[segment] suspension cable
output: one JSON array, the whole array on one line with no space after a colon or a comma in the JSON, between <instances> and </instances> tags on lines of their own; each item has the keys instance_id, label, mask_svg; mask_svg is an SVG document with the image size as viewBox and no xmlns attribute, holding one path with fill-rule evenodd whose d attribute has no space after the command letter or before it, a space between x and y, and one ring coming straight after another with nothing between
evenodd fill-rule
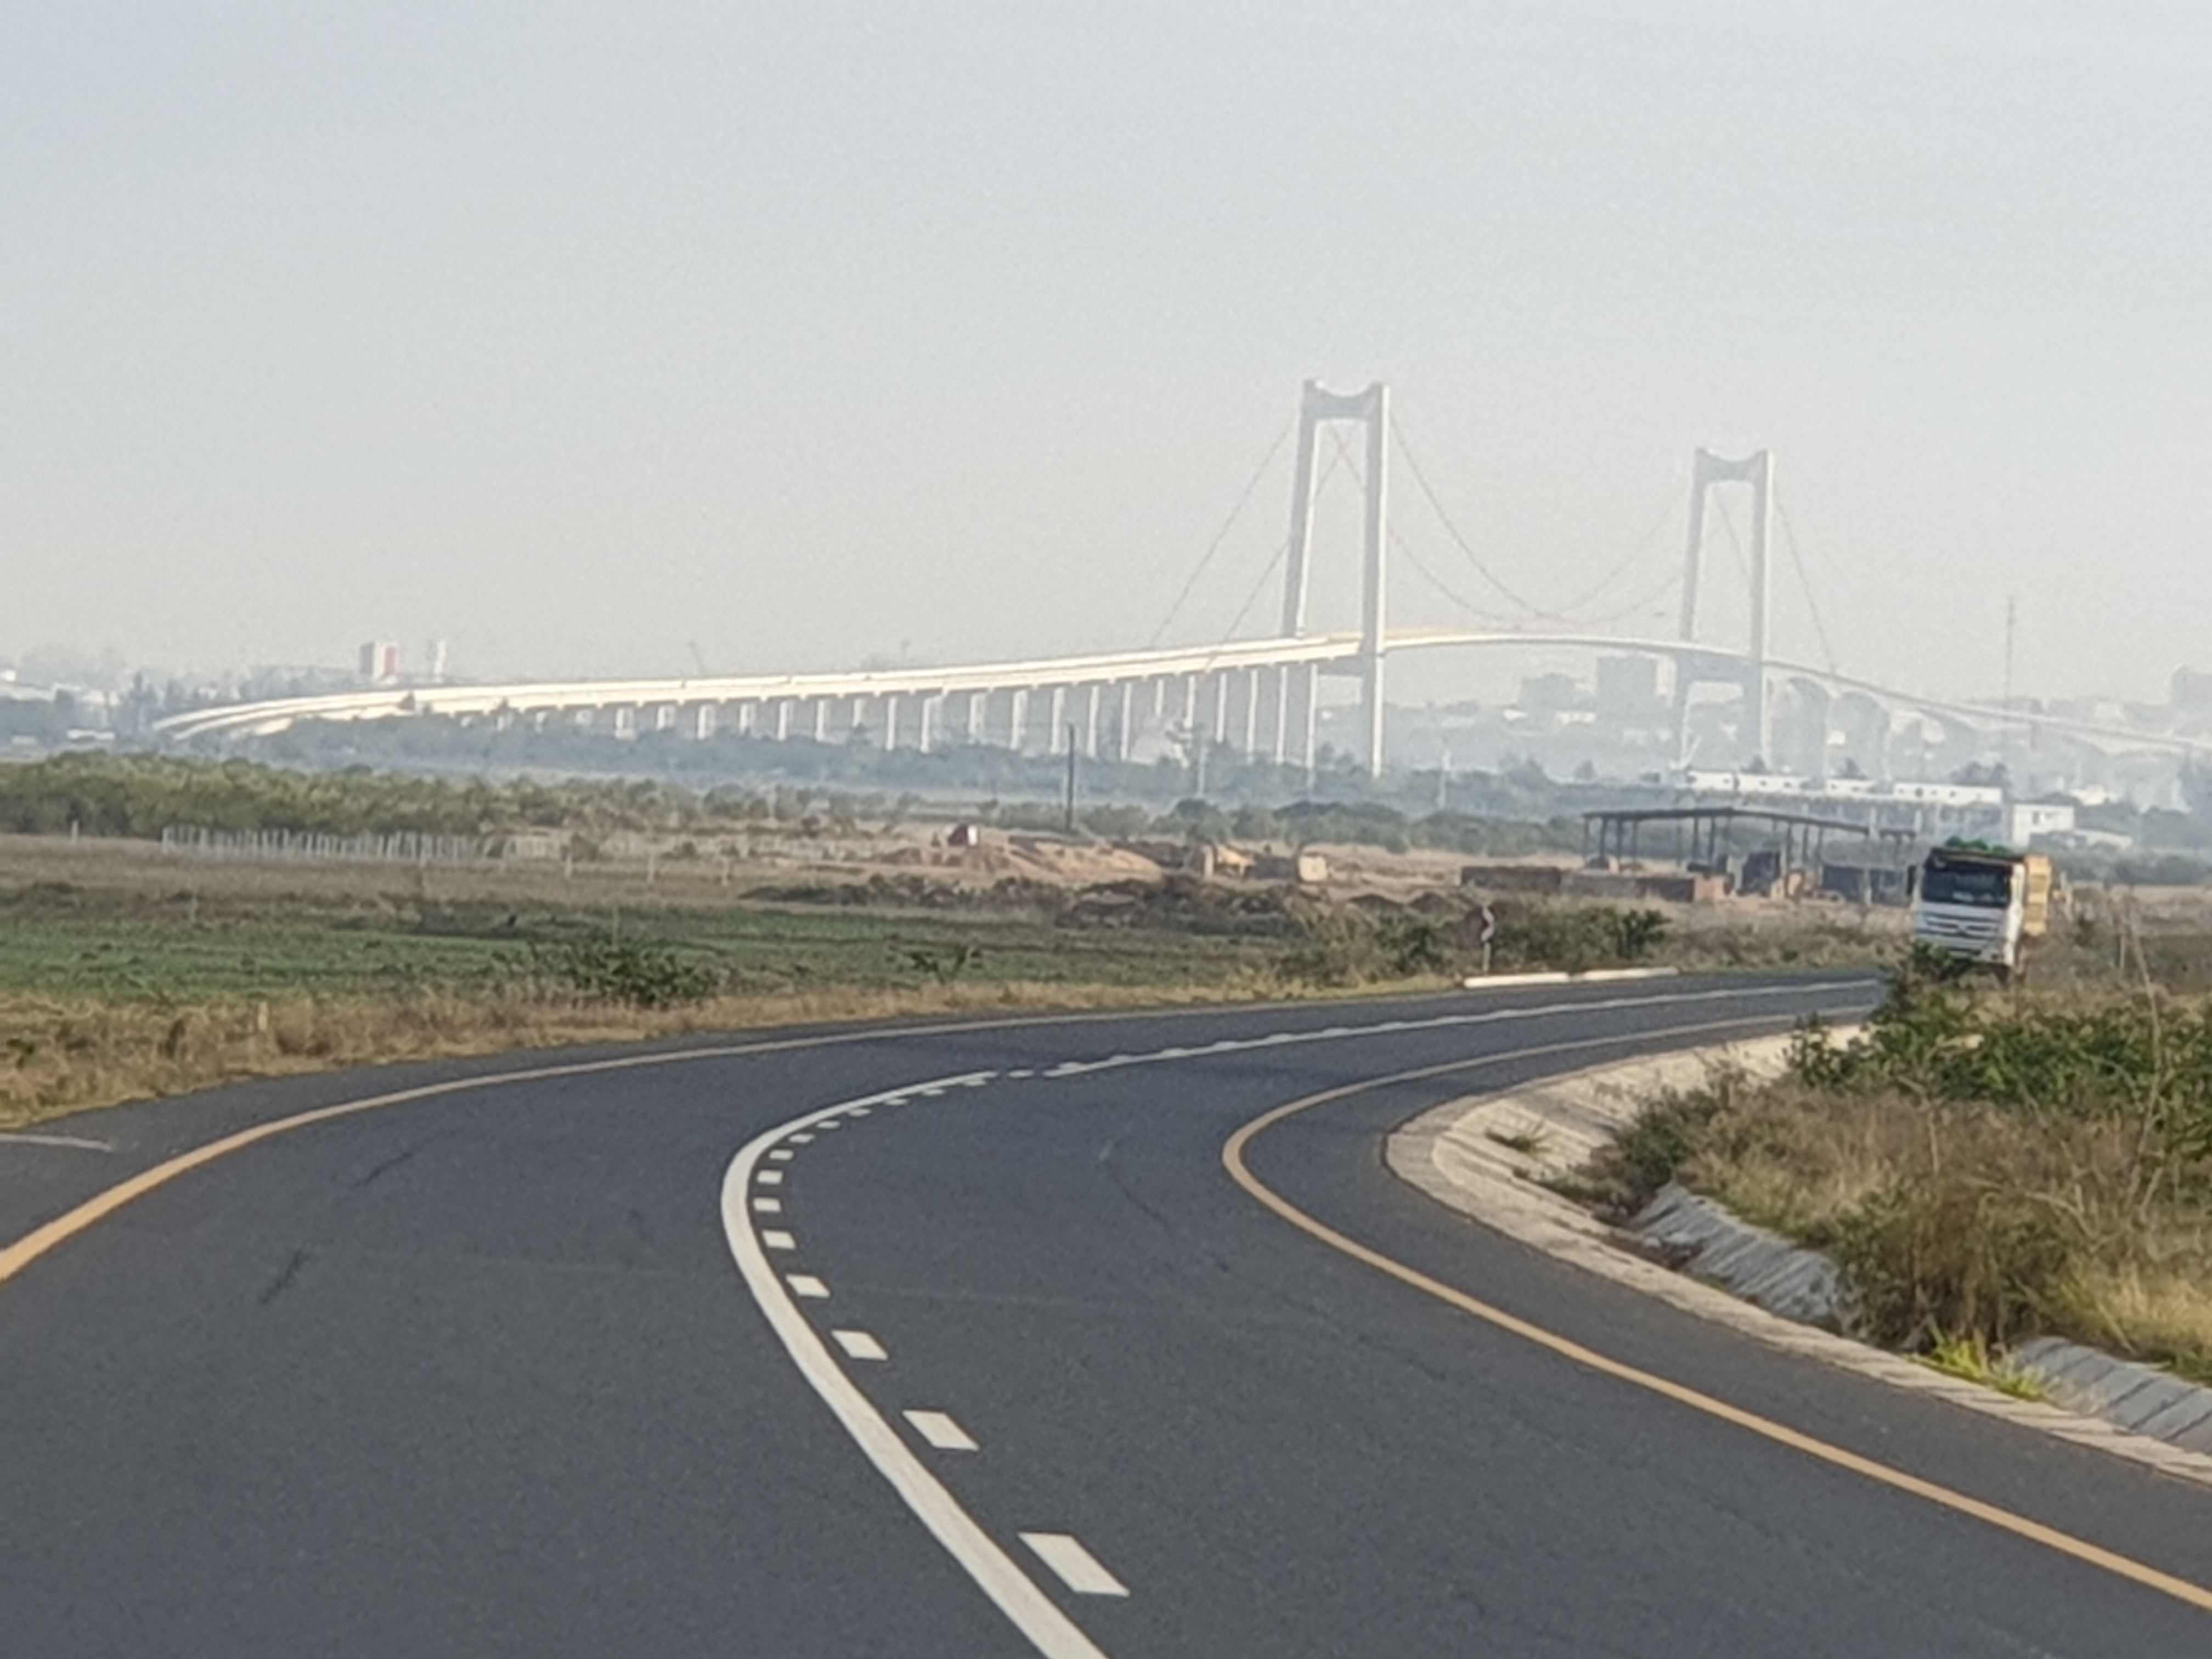
<instances>
[{"instance_id":1,"label":"suspension cable","mask_svg":"<svg viewBox=\"0 0 2212 1659\"><path fill-rule=\"evenodd\" d=\"M1584 618L1584 625L1603 626L1645 611L1680 586L1682 578L1680 571L1670 571L1658 585L1613 611Z\"/></svg>"},{"instance_id":2,"label":"suspension cable","mask_svg":"<svg viewBox=\"0 0 2212 1659\"><path fill-rule=\"evenodd\" d=\"M1431 587L1460 610L1480 622L1506 631L1517 630L1522 623L1485 610L1446 583L1418 554L1394 526L1389 532L1392 547Z\"/></svg>"},{"instance_id":3,"label":"suspension cable","mask_svg":"<svg viewBox=\"0 0 2212 1659\"><path fill-rule=\"evenodd\" d=\"M1571 600L1559 606L1559 616L1565 621L1599 599L1639 562L1662 530L1668 527L1680 502L1671 493L1666 506L1636 543L1632 551L1600 579Z\"/></svg>"},{"instance_id":4,"label":"suspension cable","mask_svg":"<svg viewBox=\"0 0 2212 1659\"><path fill-rule=\"evenodd\" d=\"M1838 659L1832 646L1820 605L1778 485L1772 492L1776 514L1801 587L1804 594L1825 664L1831 676L1838 672Z\"/></svg>"},{"instance_id":5,"label":"suspension cable","mask_svg":"<svg viewBox=\"0 0 2212 1659\"><path fill-rule=\"evenodd\" d=\"M1407 442L1401 428L1394 415L1390 420L1390 433L1400 455L1403 459L1419 490L1455 545L1480 576L1513 605L1539 619L1559 619L1532 603L1498 576L1483 561L1446 510Z\"/></svg>"},{"instance_id":6,"label":"suspension cable","mask_svg":"<svg viewBox=\"0 0 2212 1659\"><path fill-rule=\"evenodd\" d=\"M1294 418L1284 425L1250 476L1227 516L1147 642L1147 649L1158 646L1236 525L1297 422Z\"/></svg>"}]
</instances>

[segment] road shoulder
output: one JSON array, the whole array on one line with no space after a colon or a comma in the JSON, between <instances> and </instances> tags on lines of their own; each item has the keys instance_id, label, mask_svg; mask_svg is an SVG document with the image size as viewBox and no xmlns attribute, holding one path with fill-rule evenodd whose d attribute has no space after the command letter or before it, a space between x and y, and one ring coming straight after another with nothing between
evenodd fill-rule
<instances>
[{"instance_id":1,"label":"road shoulder","mask_svg":"<svg viewBox=\"0 0 2212 1659\"><path fill-rule=\"evenodd\" d=\"M1795 1322L1633 1253L1605 1222L1541 1184L1540 1176L1577 1166L1633 1116L1639 1101L1662 1089L1694 1085L1716 1064L1733 1064L1757 1074L1778 1067L1787 1037L1764 1038L1591 1068L1499 1094L1463 1097L1423 1112L1386 1138L1385 1162L1394 1174L1431 1198L1507 1237L1766 1345L2212 1487L2212 1459L2047 1404L2022 1401L1811 1326Z\"/></svg>"}]
</instances>

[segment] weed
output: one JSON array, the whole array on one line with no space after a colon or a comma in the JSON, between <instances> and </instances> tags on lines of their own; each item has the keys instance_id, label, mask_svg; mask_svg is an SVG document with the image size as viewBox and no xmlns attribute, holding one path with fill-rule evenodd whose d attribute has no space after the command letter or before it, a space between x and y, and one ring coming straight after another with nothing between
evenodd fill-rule
<instances>
[{"instance_id":1,"label":"weed","mask_svg":"<svg viewBox=\"0 0 2212 1659\"><path fill-rule=\"evenodd\" d=\"M1547 1137L1541 1129L1511 1131L1492 1129L1485 1132L1487 1139L1507 1149L1528 1157L1540 1157L1547 1143Z\"/></svg>"},{"instance_id":2,"label":"weed","mask_svg":"<svg viewBox=\"0 0 2212 1659\"><path fill-rule=\"evenodd\" d=\"M1717 1069L1705 1088L1666 1091L1647 1105L1608 1145L1600 1148L1581 1176L1598 1207L1622 1220L1641 1211L1692 1162L1713 1121L1728 1110L1744 1081L1741 1072Z\"/></svg>"},{"instance_id":3,"label":"weed","mask_svg":"<svg viewBox=\"0 0 2212 1659\"><path fill-rule=\"evenodd\" d=\"M1993 1350L1984 1338L1977 1336L1938 1339L1916 1358L1934 1370L1988 1387L2016 1399L2031 1401L2047 1401L2050 1393L2041 1379Z\"/></svg>"},{"instance_id":4,"label":"weed","mask_svg":"<svg viewBox=\"0 0 2212 1659\"><path fill-rule=\"evenodd\" d=\"M686 957L670 946L657 942L619 939L611 936L532 945L528 960L531 976L589 999L647 1009L660 1009L703 1001L721 988L721 975L711 965Z\"/></svg>"}]
</instances>

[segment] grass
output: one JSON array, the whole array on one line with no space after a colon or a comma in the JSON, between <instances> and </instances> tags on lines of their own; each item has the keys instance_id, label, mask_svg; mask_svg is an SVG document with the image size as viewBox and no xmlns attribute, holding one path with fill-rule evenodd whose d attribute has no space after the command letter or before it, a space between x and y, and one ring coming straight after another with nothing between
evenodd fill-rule
<instances>
[{"instance_id":1,"label":"grass","mask_svg":"<svg viewBox=\"0 0 2212 1659\"><path fill-rule=\"evenodd\" d=\"M2018 1400L2039 1402L2050 1398L2042 1380L1991 1352L1985 1341L1975 1337L1939 1340L1917 1358L1933 1370L1985 1386Z\"/></svg>"},{"instance_id":2,"label":"grass","mask_svg":"<svg viewBox=\"0 0 2212 1659\"><path fill-rule=\"evenodd\" d=\"M143 842L0 836L0 1127L83 1107L180 1091L233 1079L389 1060L808 1022L1005 1010L1090 1009L1437 987L1455 980L1465 950L1466 896L1434 890L1403 904L1369 897L1347 904L1255 886L1119 883L1082 890L1036 878L1000 884L989 872L966 888L856 864L710 859L503 860L456 866L251 860L168 855ZM1802 954L1783 921L1765 917L1740 949L1711 918L1700 918L1680 959L1771 963L1866 949L1825 915L1802 921ZM1674 935L1616 939L1625 915L1608 907L1534 906L1516 926L1517 949L1614 955L1673 946Z\"/></svg>"},{"instance_id":3,"label":"grass","mask_svg":"<svg viewBox=\"0 0 2212 1659\"><path fill-rule=\"evenodd\" d=\"M2059 1334L2212 1381L2212 1142L2206 1114L2212 1071L2205 1003L2144 986L2084 981L2033 994L1929 983L1907 970L1865 1038L1840 1048L1813 1033L1801 1041L1789 1076L1761 1085L1730 1074L1650 1102L1632 1126L1573 1178L1575 1191L1615 1215L1631 1213L1670 1179L1719 1199L1741 1216L1834 1256L1851 1285L1861 1334L1991 1382L2005 1350L2033 1335Z\"/></svg>"},{"instance_id":4,"label":"grass","mask_svg":"<svg viewBox=\"0 0 2212 1659\"><path fill-rule=\"evenodd\" d=\"M1529 1157L1541 1156L1547 1144L1547 1138L1540 1130L1508 1131L1492 1129L1486 1132L1486 1138L1506 1149Z\"/></svg>"},{"instance_id":5,"label":"grass","mask_svg":"<svg viewBox=\"0 0 2212 1659\"><path fill-rule=\"evenodd\" d=\"M976 1012L1111 1008L1298 994L1273 970L1280 940L1151 927L1068 928L1030 905L981 903L939 911L782 905L748 896L770 871L732 882L713 867L588 866L443 868L186 860L129 843L0 837L0 1127L15 1127L76 1109L195 1089L229 1080L389 1060L793 1024ZM678 963L677 1006L644 1008L617 994L581 994L562 964L605 958L611 940Z\"/></svg>"}]
</instances>

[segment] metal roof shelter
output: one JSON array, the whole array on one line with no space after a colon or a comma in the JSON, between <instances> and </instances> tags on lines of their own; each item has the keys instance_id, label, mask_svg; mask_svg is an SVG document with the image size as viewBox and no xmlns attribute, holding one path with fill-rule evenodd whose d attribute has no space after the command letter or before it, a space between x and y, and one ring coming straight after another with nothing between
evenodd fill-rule
<instances>
[{"instance_id":1,"label":"metal roof shelter","mask_svg":"<svg viewBox=\"0 0 2212 1659\"><path fill-rule=\"evenodd\" d=\"M1779 836L1782 873L1819 859L1828 834L1891 843L1899 854L1916 836L1912 830L1799 812L1728 805L1724 805L1592 811L1583 813L1583 849L1585 859L1636 858L1641 855L1642 833L1646 825L1676 825L1681 832L1674 838L1682 863L1693 869L1718 870L1727 840L1739 823L1748 823Z\"/></svg>"}]
</instances>

